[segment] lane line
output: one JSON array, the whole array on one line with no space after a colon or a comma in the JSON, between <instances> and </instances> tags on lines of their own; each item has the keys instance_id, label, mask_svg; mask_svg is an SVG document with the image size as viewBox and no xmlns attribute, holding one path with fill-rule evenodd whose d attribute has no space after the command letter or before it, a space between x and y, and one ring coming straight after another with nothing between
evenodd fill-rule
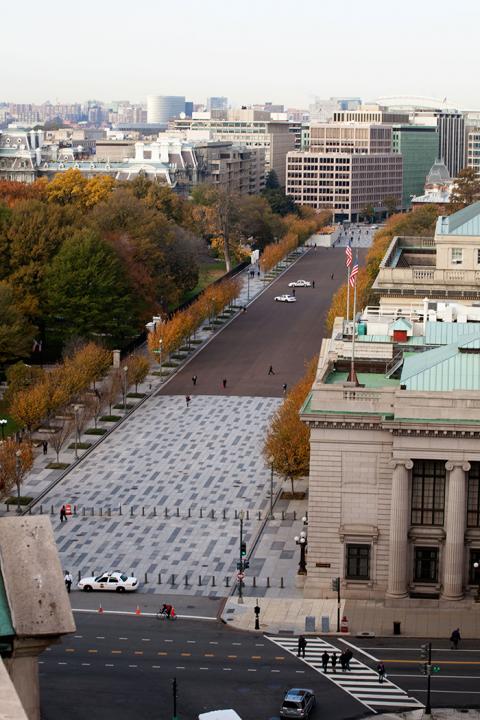
<instances>
[{"instance_id":1,"label":"lane line","mask_svg":"<svg viewBox=\"0 0 480 720\"><path fill-rule=\"evenodd\" d=\"M107 610L103 609L102 614L123 615L139 617L157 618L157 613L142 612L140 616L136 615L135 611L125 611ZM217 617L207 616L188 615L178 614L175 616L179 619L211 621L217 621ZM98 609L94 609L72 608L72 612L83 613L98 614Z\"/></svg>"},{"instance_id":2,"label":"lane line","mask_svg":"<svg viewBox=\"0 0 480 720\"><path fill-rule=\"evenodd\" d=\"M466 694L464 690L459 691L457 690L439 690L431 689L432 694L433 693L456 694ZM409 692L424 693L428 692L427 691L427 690L416 689L414 690L409 690ZM468 691L468 695L479 694L480 696L480 691Z\"/></svg>"},{"instance_id":3,"label":"lane line","mask_svg":"<svg viewBox=\"0 0 480 720\"><path fill-rule=\"evenodd\" d=\"M349 646L349 647L358 651L375 662L378 662L378 658L372 655L361 648L350 642L342 638L339 638L340 642L341 642Z\"/></svg>"}]
</instances>

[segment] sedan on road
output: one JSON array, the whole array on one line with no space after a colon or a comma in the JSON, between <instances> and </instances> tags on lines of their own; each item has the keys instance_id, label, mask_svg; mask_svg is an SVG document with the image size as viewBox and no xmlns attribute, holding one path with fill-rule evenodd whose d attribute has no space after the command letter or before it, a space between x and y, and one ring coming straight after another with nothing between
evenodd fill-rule
<instances>
[{"instance_id":1,"label":"sedan on road","mask_svg":"<svg viewBox=\"0 0 480 720\"><path fill-rule=\"evenodd\" d=\"M288 302L286 303L296 302L296 298L294 296L287 294L282 294L284 295L277 296L273 299L277 302Z\"/></svg>"},{"instance_id":2,"label":"sedan on road","mask_svg":"<svg viewBox=\"0 0 480 720\"><path fill-rule=\"evenodd\" d=\"M81 578L77 585L78 589L88 592L95 590L103 590L121 592L138 590L138 582L137 578L115 571L117 572L105 572L97 576Z\"/></svg>"},{"instance_id":3,"label":"sedan on road","mask_svg":"<svg viewBox=\"0 0 480 720\"><path fill-rule=\"evenodd\" d=\"M316 701L315 695L311 689L293 688L286 692L280 712L280 718L309 718L311 713L315 707Z\"/></svg>"},{"instance_id":4,"label":"sedan on road","mask_svg":"<svg viewBox=\"0 0 480 720\"><path fill-rule=\"evenodd\" d=\"M289 287L311 287L311 283L310 281L302 280L296 280L298 281L293 281L288 284Z\"/></svg>"}]
</instances>

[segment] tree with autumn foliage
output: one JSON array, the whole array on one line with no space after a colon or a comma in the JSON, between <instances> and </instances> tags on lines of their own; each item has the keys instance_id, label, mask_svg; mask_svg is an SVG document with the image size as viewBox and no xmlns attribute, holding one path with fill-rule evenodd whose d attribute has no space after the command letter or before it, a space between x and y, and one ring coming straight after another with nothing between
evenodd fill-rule
<instances>
[{"instance_id":1,"label":"tree with autumn foliage","mask_svg":"<svg viewBox=\"0 0 480 720\"><path fill-rule=\"evenodd\" d=\"M137 353L129 356L126 360L126 365L128 368L128 378L129 384L133 384L135 387L135 393L138 393L138 385L144 381L148 374L150 367L150 363L148 357Z\"/></svg>"},{"instance_id":2,"label":"tree with autumn foliage","mask_svg":"<svg viewBox=\"0 0 480 720\"><path fill-rule=\"evenodd\" d=\"M310 450L310 432L308 426L301 421L299 413L314 382L318 360L318 355L309 362L305 374L299 382L290 390L282 404L273 416L265 440L263 448L263 457L268 465L273 465L273 469L278 475L291 482L292 496L294 492L294 481L309 474Z\"/></svg>"},{"instance_id":3,"label":"tree with autumn foliage","mask_svg":"<svg viewBox=\"0 0 480 720\"><path fill-rule=\"evenodd\" d=\"M25 428L30 435L34 428L39 426L43 418L46 416L48 408L48 398L45 390L44 381L29 388L28 388L15 393L10 403L9 410L11 416L20 427Z\"/></svg>"},{"instance_id":4,"label":"tree with autumn foliage","mask_svg":"<svg viewBox=\"0 0 480 720\"><path fill-rule=\"evenodd\" d=\"M28 439L24 439L20 444L12 438L8 438L0 444L0 497L5 497L9 495L13 487L16 486L18 498L20 498L20 487L26 475L33 466L34 455L32 443Z\"/></svg>"},{"instance_id":5,"label":"tree with autumn foliage","mask_svg":"<svg viewBox=\"0 0 480 720\"><path fill-rule=\"evenodd\" d=\"M480 179L476 169L472 167L466 167L459 171L458 175L455 179L450 197L450 203L454 211L458 210L480 200Z\"/></svg>"}]
</instances>

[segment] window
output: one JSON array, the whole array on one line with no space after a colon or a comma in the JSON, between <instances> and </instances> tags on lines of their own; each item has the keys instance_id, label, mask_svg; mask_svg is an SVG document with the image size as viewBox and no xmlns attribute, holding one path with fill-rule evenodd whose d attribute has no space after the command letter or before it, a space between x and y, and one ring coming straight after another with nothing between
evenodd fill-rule
<instances>
[{"instance_id":1,"label":"window","mask_svg":"<svg viewBox=\"0 0 480 720\"><path fill-rule=\"evenodd\" d=\"M469 584L480 585L480 549L471 549L469 555ZM479 567L475 568L474 565L475 563L479 563Z\"/></svg>"},{"instance_id":2,"label":"window","mask_svg":"<svg viewBox=\"0 0 480 720\"><path fill-rule=\"evenodd\" d=\"M471 468L468 474L467 507L467 527L480 527L480 463L471 462Z\"/></svg>"},{"instance_id":3,"label":"window","mask_svg":"<svg viewBox=\"0 0 480 720\"><path fill-rule=\"evenodd\" d=\"M444 521L445 477L445 461L415 461L412 474L411 525L443 525Z\"/></svg>"},{"instance_id":4,"label":"window","mask_svg":"<svg viewBox=\"0 0 480 720\"><path fill-rule=\"evenodd\" d=\"M415 547L414 574L414 581L424 583L436 583L438 579L438 548L426 547Z\"/></svg>"},{"instance_id":5,"label":"window","mask_svg":"<svg viewBox=\"0 0 480 720\"><path fill-rule=\"evenodd\" d=\"M476 252L476 263L479 264L480 264L480 249L477 249Z\"/></svg>"},{"instance_id":6,"label":"window","mask_svg":"<svg viewBox=\"0 0 480 720\"><path fill-rule=\"evenodd\" d=\"M461 248L452 248L451 251L451 263L454 265L461 265L463 262L463 249Z\"/></svg>"},{"instance_id":7,"label":"window","mask_svg":"<svg viewBox=\"0 0 480 720\"><path fill-rule=\"evenodd\" d=\"M370 545L361 545L347 544L347 560L346 579L363 580L370 580Z\"/></svg>"}]
</instances>

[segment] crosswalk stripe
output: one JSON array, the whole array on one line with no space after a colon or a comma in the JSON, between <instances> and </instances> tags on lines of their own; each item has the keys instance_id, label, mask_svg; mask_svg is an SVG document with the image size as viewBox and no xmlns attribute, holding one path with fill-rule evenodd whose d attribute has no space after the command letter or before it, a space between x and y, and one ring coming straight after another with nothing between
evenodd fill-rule
<instances>
[{"instance_id":1,"label":"crosswalk stripe","mask_svg":"<svg viewBox=\"0 0 480 720\"><path fill-rule=\"evenodd\" d=\"M341 650L327 641L320 638L308 638L305 653L305 657L299 658L308 665L331 681L369 709L384 707L412 708L422 708L423 704L386 678L383 683L378 683L378 673L372 668L355 658L350 661L351 670L343 672L339 660ZM291 654L297 656L298 639L290 637L278 637L264 636L269 640ZM321 657L326 650L329 654L337 652L338 664L338 670L334 673L329 661L327 673L323 672Z\"/></svg>"}]
</instances>

